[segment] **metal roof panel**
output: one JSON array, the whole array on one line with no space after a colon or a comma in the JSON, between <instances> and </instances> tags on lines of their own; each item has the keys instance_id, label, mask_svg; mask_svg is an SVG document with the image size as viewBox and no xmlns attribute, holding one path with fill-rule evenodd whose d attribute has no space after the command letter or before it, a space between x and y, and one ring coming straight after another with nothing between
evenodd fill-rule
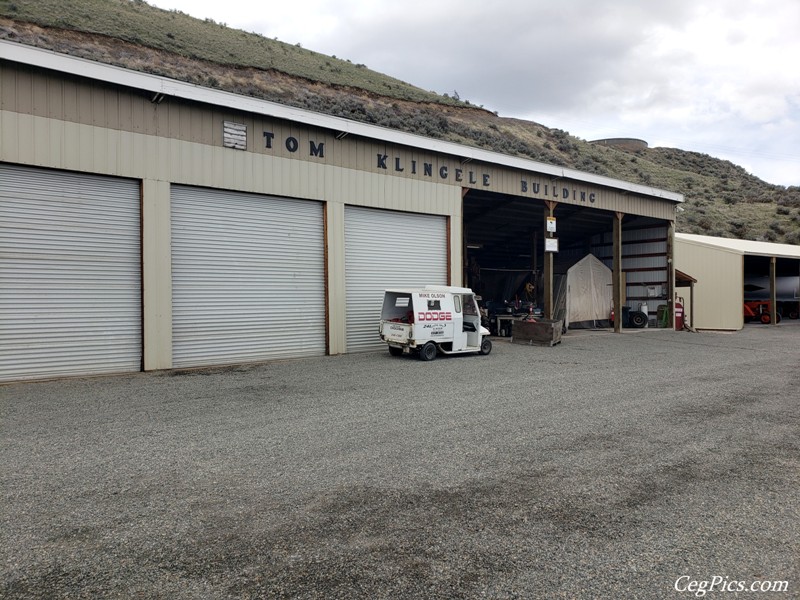
<instances>
[{"instance_id":1,"label":"metal roof panel","mask_svg":"<svg viewBox=\"0 0 800 600\"><path fill-rule=\"evenodd\" d=\"M682 233L675 233L676 240L683 240L736 252L745 255L800 259L800 246L795 245L715 237Z\"/></svg>"}]
</instances>

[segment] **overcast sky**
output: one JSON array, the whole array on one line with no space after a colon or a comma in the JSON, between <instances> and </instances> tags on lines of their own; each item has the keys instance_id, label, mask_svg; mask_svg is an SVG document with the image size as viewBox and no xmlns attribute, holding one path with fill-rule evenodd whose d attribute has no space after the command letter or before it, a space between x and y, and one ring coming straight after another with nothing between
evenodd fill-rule
<instances>
[{"instance_id":1,"label":"overcast sky","mask_svg":"<svg viewBox=\"0 0 800 600\"><path fill-rule=\"evenodd\" d=\"M588 140L607 137L643 138L652 146L668 146L701 152L730 160L770 183L800 186L800 0L508 0L490 3L485 0L407 0L398 3L373 0L148 0L150 4L219 22L360 64L428 90L453 94L505 116L532 120Z\"/></svg>"}]
</instances>

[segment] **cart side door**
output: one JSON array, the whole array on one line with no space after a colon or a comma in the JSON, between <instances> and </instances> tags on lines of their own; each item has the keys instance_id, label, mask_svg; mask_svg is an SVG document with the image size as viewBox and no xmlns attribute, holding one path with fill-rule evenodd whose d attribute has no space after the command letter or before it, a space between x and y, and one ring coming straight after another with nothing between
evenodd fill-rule
<instances>
[{"instance_id":1,"label":"cart side door","mask_svg":"<svg viewBox=\"0 0 800 600\"><path fill-rule=\"evenodd\" d=\"M481 345L481 321L479 308L476 300L474 294L465 294L462 296L463 316L463 321L462 328L466 336L466 346L473 348Z\"/></svg>"},{"instance_id":2,"label":"cart side door","mask_svg":"<svg viewBox=\"0 0 800 600\"><path fill-rule=\"evenodd\" d=\"M464 319L464 310L463 299L460 294L453 294L453 301L454 306L453 315L453 351L459 351L463 350L467 347L468 337L463 327Z\"/></svg>"}]
</instances>

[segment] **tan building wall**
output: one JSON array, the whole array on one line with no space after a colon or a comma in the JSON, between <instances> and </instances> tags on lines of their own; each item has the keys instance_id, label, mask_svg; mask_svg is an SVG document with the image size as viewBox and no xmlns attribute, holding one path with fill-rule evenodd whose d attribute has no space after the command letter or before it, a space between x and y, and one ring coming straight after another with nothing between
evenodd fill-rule
<instances>
[{"instance_id":1,"label":"tan building wall","mask_svg":"<svg viewBox=\"0 0 800 600\"><path fill-rule=\"evenodd\" d=\"M403 197L396 209L437 214L414 188L404 188L408 181L490 191L674 221L674 202L614 188L614 181L609 179L607 185L595 185L540 173L522 167L518 169L476 161L464 163L457 157L355 136L342 136L330 129L308 126L242 111L228 110L172 97L154 103L149 93L65 76L54 76L41 70L6 63L0 64L0 110L32 117L45 117L77 125L87 125L99 128L86 142L74 168L78 169L96 153L112 152L109 161L117 158L117 170L124 170L124 163L143 159L138 147L116 148L104 138L107 130L140 134L159 142L146 146L150 161L158 160L158 176L148 171L148 177L182 183L223 188L253 176L283 183L282 193L298 198L319 198L327 183L325 179L306 178L303 164L350 169L387 177L388 181L377 180L361 191L372 192L377 187L403 187L404 191L391 195ZM222 148L224 143L223 125L226 121L240 124L247 130L246 153L253 153L251 160L226 162L232 151L225 148L224 160L214 160L201 149L207 147ZM22 141L32 146L29 153L46 154L62 139L62 132L45 129L37 130L32 138ZM290 159L291 168L263 168L256 155ZM163 161L165 152L173 152L177 146L164 147L166 139L194 143L187 152L169 156L170 161ZM378 194L368 193L347 202L371 204ZM63 133L72 134L78 129L68 128Z\"/></svg>"},{"instance_id":2,"label":"tan building wall","mask_svg":"<svg viewBox=\"0 0 800 600\"><path fill-rule=\"evenodd\" d=\"M401 146L313 127L171 97L156 103L150 93L4 62L0 64L0 161L136 179L142 182L144 360L146 370L171 367L170 184L182 184L321 201L325 211L327 267L327 289L329 320L328 343L330 354L345 352L344 208L346 204L446 216L449 223L450 284L462 285L462 190L477 189L673 220L675 202L616 189L612 187L558 178L531 171L478 162L462 163L458 157ZM224 123L242 124L247 132L244 150L225 147Z\"/></svg>"},{"instance_id":3,"label":"tan building wall","mask_svg":"<svg viewBox=\"0 0 800 600\"><path fill-rule=\"evenodd\" d=\"M384 175L201 144L4 111L0 112L0 161L44 167L142 179L142 208L145 369L171 368L171 348L170 195L170 182L256 193L319 200L326 203L326 244L328 261L329 353L345 353L344 222L344 204L450 216L450 271L453 285L461 285L461 188L414 180L400 182Z\"/></svg>"},{"instance_id":4,"label":"tan building wall","mask_svg":"<svg viewBox=\"0 0 800 600\"><path fill-rule=\"evenodd\" d=\"M675 268L697 279L694 289L694 316L690 313L688 288L679 288L678 293L685 294L686 310L691 323L696 329L737 330L743 328L743 255L734 251L709 246L676 238L674 251L675 259Z\"/></svg>"}]
</instances>

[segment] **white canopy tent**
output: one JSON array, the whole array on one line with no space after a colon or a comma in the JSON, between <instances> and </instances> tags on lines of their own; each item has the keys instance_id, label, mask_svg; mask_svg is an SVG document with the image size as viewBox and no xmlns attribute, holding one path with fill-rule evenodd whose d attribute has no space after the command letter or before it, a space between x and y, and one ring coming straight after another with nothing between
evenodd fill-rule
<instances>
[{"instance_id":1,"label":"white canopy tent","mask_svg":"<svg viewBox=\"0 0 800 600\"><path fill-rule=\"evenodd\" d=\"M568 269L566 277L565 312L564 323L566 327L582 324L595 327L597 321L608 321L613 304L612 281L612 271L601 261L593 255L589 254Z\"/></svg>"}]
</instances>

